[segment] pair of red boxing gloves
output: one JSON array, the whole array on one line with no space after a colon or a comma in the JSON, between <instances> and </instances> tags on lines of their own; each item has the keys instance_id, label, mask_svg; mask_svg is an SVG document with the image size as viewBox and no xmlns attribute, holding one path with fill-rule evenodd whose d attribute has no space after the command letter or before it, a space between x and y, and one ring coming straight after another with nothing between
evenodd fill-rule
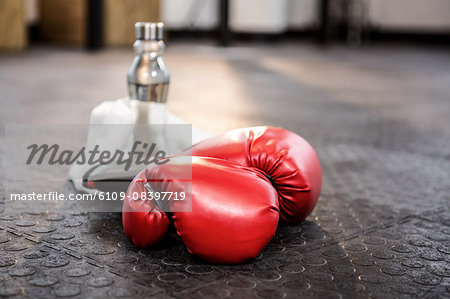
<instances>
[{"instance_id":1,"label":"pair of red boxing gloves","mask_svg":"<svg viewBox=\"0 0 450 299\"><path fill-rule=\"evenodd\" d=\"M171 157L168 162L162 165L150 165L136 176L128 188L122 214L124 229L129 239L138 247L148 247L160 241L167 231L171 216L176 230L190 252L210 262L233 264L240 263L257 256L275 234L280 215L288 223L299 223L311 213L320 195L321 183L321 169L317 155L309 143L296 134L281 128L267 127L255 127L234 130L206 140L192 147L192 157L181 156ZM190 200L171 200L164 203L160 200L134 200L137 194L147 193L170 192L179 196L184 192ZM193 176L188 185L181 174L188 173Z\"/></svg>"}]
</instances>

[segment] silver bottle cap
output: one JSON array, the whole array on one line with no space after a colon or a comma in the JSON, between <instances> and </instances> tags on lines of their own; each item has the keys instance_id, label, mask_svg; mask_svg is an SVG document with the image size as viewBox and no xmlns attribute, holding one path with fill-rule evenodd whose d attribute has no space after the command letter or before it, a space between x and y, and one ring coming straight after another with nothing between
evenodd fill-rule
<instances>
[{"instance_id":1,"label":"silver bottle cap","mask_svg":"<svg viewBox=\"0 0 450 299\"><path fill-rule=\"evenodd\" d=\"M141 40L157 40L155 41L163 40L163 34L164 24L160 22L156 23L152 22L137 22L135 25L135 29L136 39Z\"/></svg>"}]
</instances>

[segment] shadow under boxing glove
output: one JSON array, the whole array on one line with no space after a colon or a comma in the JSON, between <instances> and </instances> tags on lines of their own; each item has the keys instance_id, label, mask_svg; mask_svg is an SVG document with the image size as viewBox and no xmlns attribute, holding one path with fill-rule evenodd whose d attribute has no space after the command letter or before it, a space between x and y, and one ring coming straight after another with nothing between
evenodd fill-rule
<instances>
[{"instance_id":1,"label":"shadow under boxing glove","mask_svg":"<svg viewBox=\"0 0 450 299\"><path fill-rule=\"evenodd\" d=\"M321 167L316 153L309 143L297 134L281 128L261 126L233 130L227 133L210 138L193 146L191 150L193 156L213 157L228 160L244 166L257 168L263 172L270 180L278 192L280 211L283 219L291 223L298 223L305 219L313 210L319 197L321 188Z\"/></svg>"},{"instance_id":2,"label":"shadow under boxing glove","mask_svg":"<svg viewBox=\"0 0 450 299\"><path fill-rule=\"evenodd\" d=\"M265 175L260 170L220 159L200 157L179 157L172 157L167 164L149 166L136 177L128 189L123 210L123 223L126 234L135 245L140 247L149 246L157 242L167 230L168 216L161 208L169 210L177 232L190 252L210 262L232 264L240 263L257 256L275 234L279 219L278 196L277 192ZM182 193L186 194L185 200L172 200L165 202L168 206L162 207L163 202L154 200L148 201L132 199L134 193L139 193L146 190L154 195L160 192L173 192L178 198ZM192 182L180 178L180 173L187 173L192 171Z\"/></svg>"}]
</instances>

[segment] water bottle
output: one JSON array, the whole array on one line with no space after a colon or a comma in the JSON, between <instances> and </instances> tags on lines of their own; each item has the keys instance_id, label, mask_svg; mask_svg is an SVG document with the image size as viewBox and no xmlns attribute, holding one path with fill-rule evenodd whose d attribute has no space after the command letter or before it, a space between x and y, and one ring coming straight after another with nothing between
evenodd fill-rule
<instances>
[{"instance_id":1,"label":"water bottle","mask_svg":"<svg viewBox=\"0 0 450 299\"><path fill-rule=\"evenodd\" d=\"M163 39L163 35L164 23L141 22L135 23L136 40L134 44L134 50L136 54L127 75L129 98L147 102L162 103L166 103L169 84L169 73L162 56L165 46Z\"/></svg>"}]
</instances>

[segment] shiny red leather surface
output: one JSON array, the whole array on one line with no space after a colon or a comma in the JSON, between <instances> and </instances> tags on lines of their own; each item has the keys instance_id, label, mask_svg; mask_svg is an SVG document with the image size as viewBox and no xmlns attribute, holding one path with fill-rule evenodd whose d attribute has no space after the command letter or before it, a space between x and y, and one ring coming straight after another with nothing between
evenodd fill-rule
<instances>
[{"instance_id":1,"label":"shiny red leather surface","mask_svg":"<svg viewBox=\"0 0 450 299\"><path fill-rule=\"evenodd\" d=\"M170 159L169 163L159 166L148 167L143 173L149 179L149 183L154 192L188 192L190 200L178 201L170 201L170 211L187 210L192 203L192 212L171 212L175 228L190 252L210 262L231 264L240 263L257 256L274 235L279 220L278 196L276 191L268 180L260 171L223 160L212 158L192 157L192 188L188 188L186 184L173 179L175 172L183 171L182 167L190 168L191 164L179 160L180 156ZM149 221L151 213L125 213L123 220L126 233L136 246L151 245L148 241L157 241L146 236L165 231L166 226L165 217L161 217L156 221ZM134 192L138 184L132 184L127 193ZM158 178L154 182L151 178ZM129 201L127 207L131 206Z\"/></svg>"},{"instance_id":2,"label":"shiny red leather surface","mask_svg":"<svg viewBox=\"0 0 450 299\"><path fill-rule=\"evenodd\" d=\"M259 169L269 176L278 192L281 216L288 222L297 223L306 218L313 210L319 197L321 188L321 167L316 153L309 143L296 134L285 129L272 127L250 127L231 131L211 138L193 146L192 151L193 156L215 157L228 160L242 165Z\"/></svg>"},{"instance_id":3,"label":"shiny red leather surface","mask_svg":"<svg viewBox=\"0 0 450 299\"><path fill-rule=\"evenodd\" d=\"M169 207L177 232L190 252L208 261L216 263L240 263L255 257L268 243L274 235L280 214L286 221L293 223L299 222L308 216L314 208L320 194L321 184L321 168L315 151L303 138L289 131L280 128L264 127L256 127L235 130L209 139L192 147L192 159L185 156L171 157L167 164L149 166L135 178L128 189L123 209L123 221L126 234L137 247L151 246L160 240L166 232L169 224L168 216L152 201L140 201L130 200L134 194L149 191L143 186L146 181L154 192L185 192L188 196L186 201L170 201ZM190 184L186 184L186 180L179 180L186 172L191 176Z\"/></svg>"},{"instance_id":4,"label":"shiny red leather surface","mask_svg":"<svg viewBox=\"0 0 450 299\"><path fill-rule=\"evenodd\" d=\"M126 197L123 204L122 217L123 225L125 232L134 245L138 247L148 247L160 241L167 231L169 223L169 219L166 214L157 207L154 202L138 200L133 200L133 193L138 194L145 191L144 184L147 179L145 175L146 169L143 169L134 179L127 190Z\"/></svg>"}]
</instances>

